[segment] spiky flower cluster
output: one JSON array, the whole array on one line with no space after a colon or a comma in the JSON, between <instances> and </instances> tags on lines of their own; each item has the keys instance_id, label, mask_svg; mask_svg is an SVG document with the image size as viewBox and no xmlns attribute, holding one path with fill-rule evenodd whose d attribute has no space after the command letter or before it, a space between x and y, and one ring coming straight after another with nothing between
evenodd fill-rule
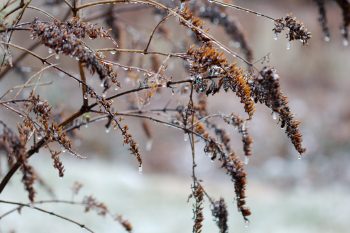
<instances>
[{"instance_id":1,"label":"spiky flower cluster","mask_svg":"<svg viewBox=\"0 0 350 233\"><path fill-rule=\"evenodd\" d=\"M226 204L224 199L222 198L221 197L219 201L215 201L212 207L212 214L220 231L220 233L227 233L228 231L228 227L227 223L228 219L228 212Z\"/></svg>"},{"instance_id":2,"label":"spiky flower cluster","mask_svg":"<svg viewBox=\"0 0 350 233\"><path fill-rule=\"evenodd\" d=\"M96 28L91 24L84 23L75 18L71 19L73 20L63 23L58 21L48 22L42 22L36 19L31 23L31 27L32 37L40 39L40 42L49 48L53 50L58 54L62 53L69 56L74 57L85 65L87 69L89 69L91 74L97 73L102 81L104 81L105 92L110 86L110 81L117 83L117 74L113 69L111 64L105 63L90 49L86 46L82 40L87 34L90 38L105 37L109 37L107 32L100 28Z\"/></svg>"},{"instance_id":3,"label":"spiky flower cluster","mask_svg":"<svg viewBox=\"0 0 350 233\"><path fill-rule=\"evenodd\" d=\"M245 121L239 117L234 114L229 115L231 116L224 116L224 121L229 124L234 126L234 127L238 128L238 132L240 133L242 137L243 149L245 156L251 156L252 154L252 145L253 141L252 137L248 134L248 130L246 125L246 121Z\"/></svg>"},{"instance_id":4,"label":"spiky flower cluster","mask_svg":"<svg viewBox=\"0 0 350 233\"><path fill-rule=\"evenodd\" d=\"M223 54L218 52L211 44L206 44L201 47L197 48L193 47L189 49L187 53L191 57L190 69L190 73L197 75L205 75L207 76L202 78L203 82L208 82L207 79L212 79L213 76L219 79L218 83L216 85L213 81L207 90L202 90L209 94L214 94L218 92L222 86L225 91L232 90L241 99L241 103L244 103L244 108L250 119L252 117L255 110L254 103L251 99L251 91L249 85L244 77L243 72L236 64L229 64ZM207 85L203 85L203 88L209 86Z\"/></svg>"},{"instance_id":5,"label":"spiky flower cluster","mask_svg":"<svg viewBox=\"0 0 350 233\"><path fill-rule=\"evenodd\" d=\"M299 21L294 17L290 16L292 15L287 15L286 17L280 18L275 20L275 26L273 30L273 31L276 35L280 34L283 30L287 29L287 31L286 35L288 40L291 41L296 40L300 40L303 44L307 44L307 43L311 38L311 34L306 28L303 24L303 23Z\"/></svg>"},{"instance_id":6,"label":"spiky flower cluster","mask_svg":"<svg viewBox=\"0 0 350 233\"><path fill-rule=\"evenodd\" d=\"M192 187L192 195L195 200L194 206L193 209L193 215L194 222L193 229L193 233L200 233L202 229L204 219L203 208L204 195L204 191L201 185L197 183L196 183L194 187Z\"/></svg>"},{"instance_id":7,"label":"spiky flower cluster","mask_svg":"<svg viewBox=\"0 0 350 233\"><path fill-rule=\"evenodd\" d=\"M302 136L300 132L299 127L300 122L294 119L294 117L288 105L288 101L286 96L284 96L280 89L279 76L274 68L268 67L264 67L261 71L259 76L256 76L252 82L250 83L252 91L252 97L254 98L255 102L259 102L264 104L272 110L274 114L278 114L280 122L281 128L285 128L286 133L291 140L295 147L297 151L301 154L305 152L305 148L303 148L302 143Z\"/></svg>"}]
</instances>

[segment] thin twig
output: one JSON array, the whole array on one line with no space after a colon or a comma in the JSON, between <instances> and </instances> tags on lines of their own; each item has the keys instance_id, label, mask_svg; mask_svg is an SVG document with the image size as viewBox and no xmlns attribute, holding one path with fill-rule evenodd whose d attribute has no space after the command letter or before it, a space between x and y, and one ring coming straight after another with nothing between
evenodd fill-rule
<instances>
[{"instance_id":1,"label":"thin twig","mask_svg":"<svg viewBox=\"0 0 350 233\"><path fill-rule=\"evenodd\" d=\"M159 22L155 27L152 32L150 36L147 44L144 50L145 53L147 53L149 47L152 39L156 31L160 25L168 19L171 15L169 14L167 15L161 20Z\"/></svg>"},{"instance_id":2,"label":"thin twig","mask_svg":"<svg viewBox=\"0 0 350 233\"><path fill-rule=\"evenodd\" d=\"M95 232L88 227L85 226L85 225L64 216L51 211L46 210L32 205L18 202L14 202L10 201L0 200L0 203L15 205L21 206L22 207L26 207L30 209L38 210L39 211L56 217L60 219L64 220L80 227L89 232L93 233Z\"/></svg>"}]
</instances>

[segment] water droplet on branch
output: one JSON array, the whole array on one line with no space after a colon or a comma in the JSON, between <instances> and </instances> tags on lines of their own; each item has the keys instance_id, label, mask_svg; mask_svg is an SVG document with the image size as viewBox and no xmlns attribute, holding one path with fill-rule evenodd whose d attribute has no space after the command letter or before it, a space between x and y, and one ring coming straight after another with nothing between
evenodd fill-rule
<instances>
[{"instance_id":1,"label":"water droplet on branch","mask_svg":"<svg viewBox=\"0 0 350 233\"><path fill-rule=\"evenodd\" d=\"M245 165L248 165L249 163L249 157L247 156L245 156L244 161Z\"/></svg>"},{"instance_id":2,"label":"water droplet on branch","mask_svg":"<svg viewBox=\"0 0 350 233\"><path fill-rule=\"evenodd\" d=\"M278 113L277 112L273 112L272 115L273 120L276 120L278 116Z\"/></svg>"},{"instance_id":3,"label":"water droplet on branch","mask_svg":"<svg viewBox=\"0 0 350 233\"><path fill-rule=\"evenodd\" d=\"M291 44L288 40L286 47L287 50L290 50L291 48Z\"/></svg>"},{"instance_id":4,"label":"water droplet on branch","mask_svg":"<svg viewBox=\"0 0 350 233\"><path fill-rule=\"evenodd\" d=\"M151 139L147 141L146 146L146 150L149 151L152 149L153 141L152 139Z\"/></svg>"}]
</instances>

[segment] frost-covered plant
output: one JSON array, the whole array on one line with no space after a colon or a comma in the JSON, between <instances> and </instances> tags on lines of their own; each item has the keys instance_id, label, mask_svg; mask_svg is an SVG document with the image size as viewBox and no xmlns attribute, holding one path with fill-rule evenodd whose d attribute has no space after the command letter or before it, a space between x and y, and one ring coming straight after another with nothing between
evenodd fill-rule
<instances>
[{"instance_id":1,"label":"frost-covered plant","mask_svg":"<svg viewBox=\"0 0 350 233\"><path fill-rule=\"evenodd\" d=\"M192 191L194 219L193 232L201 232L204 219L203 208L206 199L210 202L213 216L221 232L228 232L228 212L224 199L214 200L196 175L196 157L195 144L199 141L204 143L203 151L225 171L233 182L236 204L246 222L251 214L246 202L246 190L247 180L244 162L231 146L231 139L226 129L219 126L218 121L231 125L240 132L246 164L253 153L252 146L253 140L248 131L248 124L254 117L256 103L264 104L279 122L300 156L305 152L299 125L288 105L287 97L281 91L279 74L273 67L258 67L254 61L253 52L238 20L228 13L227 8L233 8L274 21L273 35L285 32L288 43L297 40L306 45L312 36L303 24L290 15L276 19L261 13L222 1L161 1L149 0L63 1L6 0L0 8L0 44L2 51L0 81L7 79L10 72L21 66L23 59L29 57L42 63L42 67L32 75L22 71L24 82L22 86L10 87L0 98L0 106L19 118L17 129L9 127L3 118L0 122L0 147L5 153L7 168L0 181L0 193L6 188L16 171L21 170L23 183L31 204L0 202L34 209L60 217L36 206L34 183L38 178L34 168L30 164L30 158L40 150L47 149L60 176L64 176L64 167L60 156L67 151L79 158L85 158L73 147L74 132L87 125L105 120L105 130L121 134L125 145L136 159L140 172L142 171L142 152L123 118L139 118L148 140L153 140L149 122L154 122L183 131L192 149ZM40 86L53 85L39 81L45 71L64 81L78 83L76 92L81 92L81 105L73 112L66 110L60 111L52 108L49 101L40 96ZM239 98L246 115L240 116L232 110L232 114L226 115L209 112L207 99L221 92L229 92ZM160 19L148 35L143 28L135 28L122 19L125 14L142 9ZM154 96L164 95L163 89L170 89L174 94L171 98L186 97L186 102L181 104L173 102L169 105L160 106L152 100ZM99 215L108 215L109 209L90 195L79 204L85 205L85 211L96 210ZM239 45L236 50L219 41L210 31L212 24L222 27L232 41ZM193 34L170 38L171 27L166 24L172 19ZM59 63L62 58L76 63L77 75ZM24 33L34 42L31 46L13 42ZM321 23L328 36L323 1L318 1L322 18ZM124 226L125 230L131 232L133 226L119 215L116 220ZM52 10L67 11L60 18L51 15ZM42 55L35 51L40 47L45 47L49 54ZM169 69L171 64L179 64L178 59L184 63L174 70ZM23 15L30 10L31 14L28 21L23 20ZM64 219L91 231L84 225L69 219ZM94 43L97 39L104 41L109 47ZM167 43L167 50L158 45L159 41ZM344 28L348 26L347 14L344 13ZM346 2L338 1L346 13ZM185 41L191 41L192 46L184 47ZM121 107L120 101L126 102L128 107ZM30 90L30 95L25 95L24 89ZM97 79L99 84L87 81ZM13 50L20 53L14 57ZM167 117L160 117L159 112Z\"/></svg>"}]
</instances>

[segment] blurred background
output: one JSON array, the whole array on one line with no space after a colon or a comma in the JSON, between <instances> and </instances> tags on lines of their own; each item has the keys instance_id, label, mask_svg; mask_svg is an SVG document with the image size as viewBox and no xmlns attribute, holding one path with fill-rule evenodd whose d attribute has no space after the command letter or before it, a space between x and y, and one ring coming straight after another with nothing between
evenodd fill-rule
<instances>
[{"instance_id":1,"label":"blurred background","mask_svg":"<svg viewBox=\"0 0 350 233\"><path fill-rule=\"evenodd\" d=\"M318 21L318 10L313 1L284 0L248 1L236 0L235 4L278 18L291 12L304 23L313 36L306 47L297 42L292 42L290 51L286 49L287 40L281 35L277 41L273 39L273 22L261 17L232 9L225 10L229 15L239 20L254 54L257 68L266 65L275 66L281 78L281 86L297 119L302 122L301 127L307 151L300 161L292 145L267 108L258 104L255 116L248 126L254 141L252 158L246 167L248 175L247 200L252 213L249 224L245 223L235 207L233 184L220 168L201 153L203 145L198 142L197 149L198 176L210 195L217 199L222 196L227 201L229 209L230 232L274 232L278 233L291 232L305 233L320 232L349 232L350 201L349 197L350 173L349 167L350 161L350 107L347 101L350 96L350 47L344 46L340 30L342 13L334 1L326 2L331 36L330 42L326 42ZM72 199L71 187L76 180L84 185L76 199L90 194L106 204L113 213L121 214L133 224L135 232L149 233L176 232L192 232L192 204L186 200L191 192L191 154L189 142L184 140L183 132L151 123L152 144L145 134L140 120L126 119L131 131L139 144L143 159L143 173L139 174L137 163L122 143L122 139L117 131L106 133L104 129L105 122L81 128L75 135L74 148L89 159L81 160L64 153L65 175L63 179L58 178L57 173L52 167L49 153L43 150L29 161L60 199ZM0 232L84 232L75 226L29 209L25 209L0 220ZM129 48L133 46L142 48L150 33L160 18L149 8L145 7L141 9L120 13L118 24L120 28L120 47ZM41 97L48 99L57 112L66 111L68 115L80 108L81 93L75 91L78 85L57 77L56 72L44 72L45 81L51 81L55 84L39 88ZM83 214L82 208L47 204L45 208L67 215L86 224L96 232L123 232L122 228L114 221L97 217L94 213ZM161 34L156 36L150 47L155 50L168 50L170 44L176 44L177 52L184 52L192 40L179 39L179 35L188 33L174 18L167 21ZM20 67L9 73L1 81L0 90L3 94L8 88L22 83L26 76L40 69L41 65L29 57L22 61ZM211 112L244 114L238 99L228 94L219 94L209 99L209 108ZM18 174L0 197L1 199L28 202ZM155 96L151 105L163 107L171 99L177 98L172 104L187 102L177 92L173 97L166 89L162 94ZM235 49L235 45L219 26L208 22L209 32L219 40ZM210 214L210 205L206 202L203 232L218 232ZM33 1L33 5L42 7L58 18L62 18L66 5L47 6ZM175 61L168 65L168 72L178 79L184 77L182 62ZM119 63L150 66L144 58L135 56L135 61L122 54L118 59ZM0 110L0 119L14 126L21 119L5 109ZM19 32L12 42L28 47L33 43L27 34ZM72 64L74 59L63 56L56 61L73 73L79 72ZM239 135L232 129L232 144L238 154L243 154ZM119 78L124 78L122 84L135 85L132 74L120 71ZM38 185L38 200L49 198L47 192ZM39 13L29 10L22 21L31 21ZM112 46L110 42L99 41L93 46L104 47ZM124 99L117 106L126 106L134 100ZM0 205L0 214L5 212L13 206ZM47 48L37 48L36 52L47 55ZM97 12L85 11L82 17L89 17ZM95 8L103 12L107 7ZM107 27L102 20L94 20ZM14 50L12 55L16 57L18 51Z\"/></svg>"}]
</instances>

